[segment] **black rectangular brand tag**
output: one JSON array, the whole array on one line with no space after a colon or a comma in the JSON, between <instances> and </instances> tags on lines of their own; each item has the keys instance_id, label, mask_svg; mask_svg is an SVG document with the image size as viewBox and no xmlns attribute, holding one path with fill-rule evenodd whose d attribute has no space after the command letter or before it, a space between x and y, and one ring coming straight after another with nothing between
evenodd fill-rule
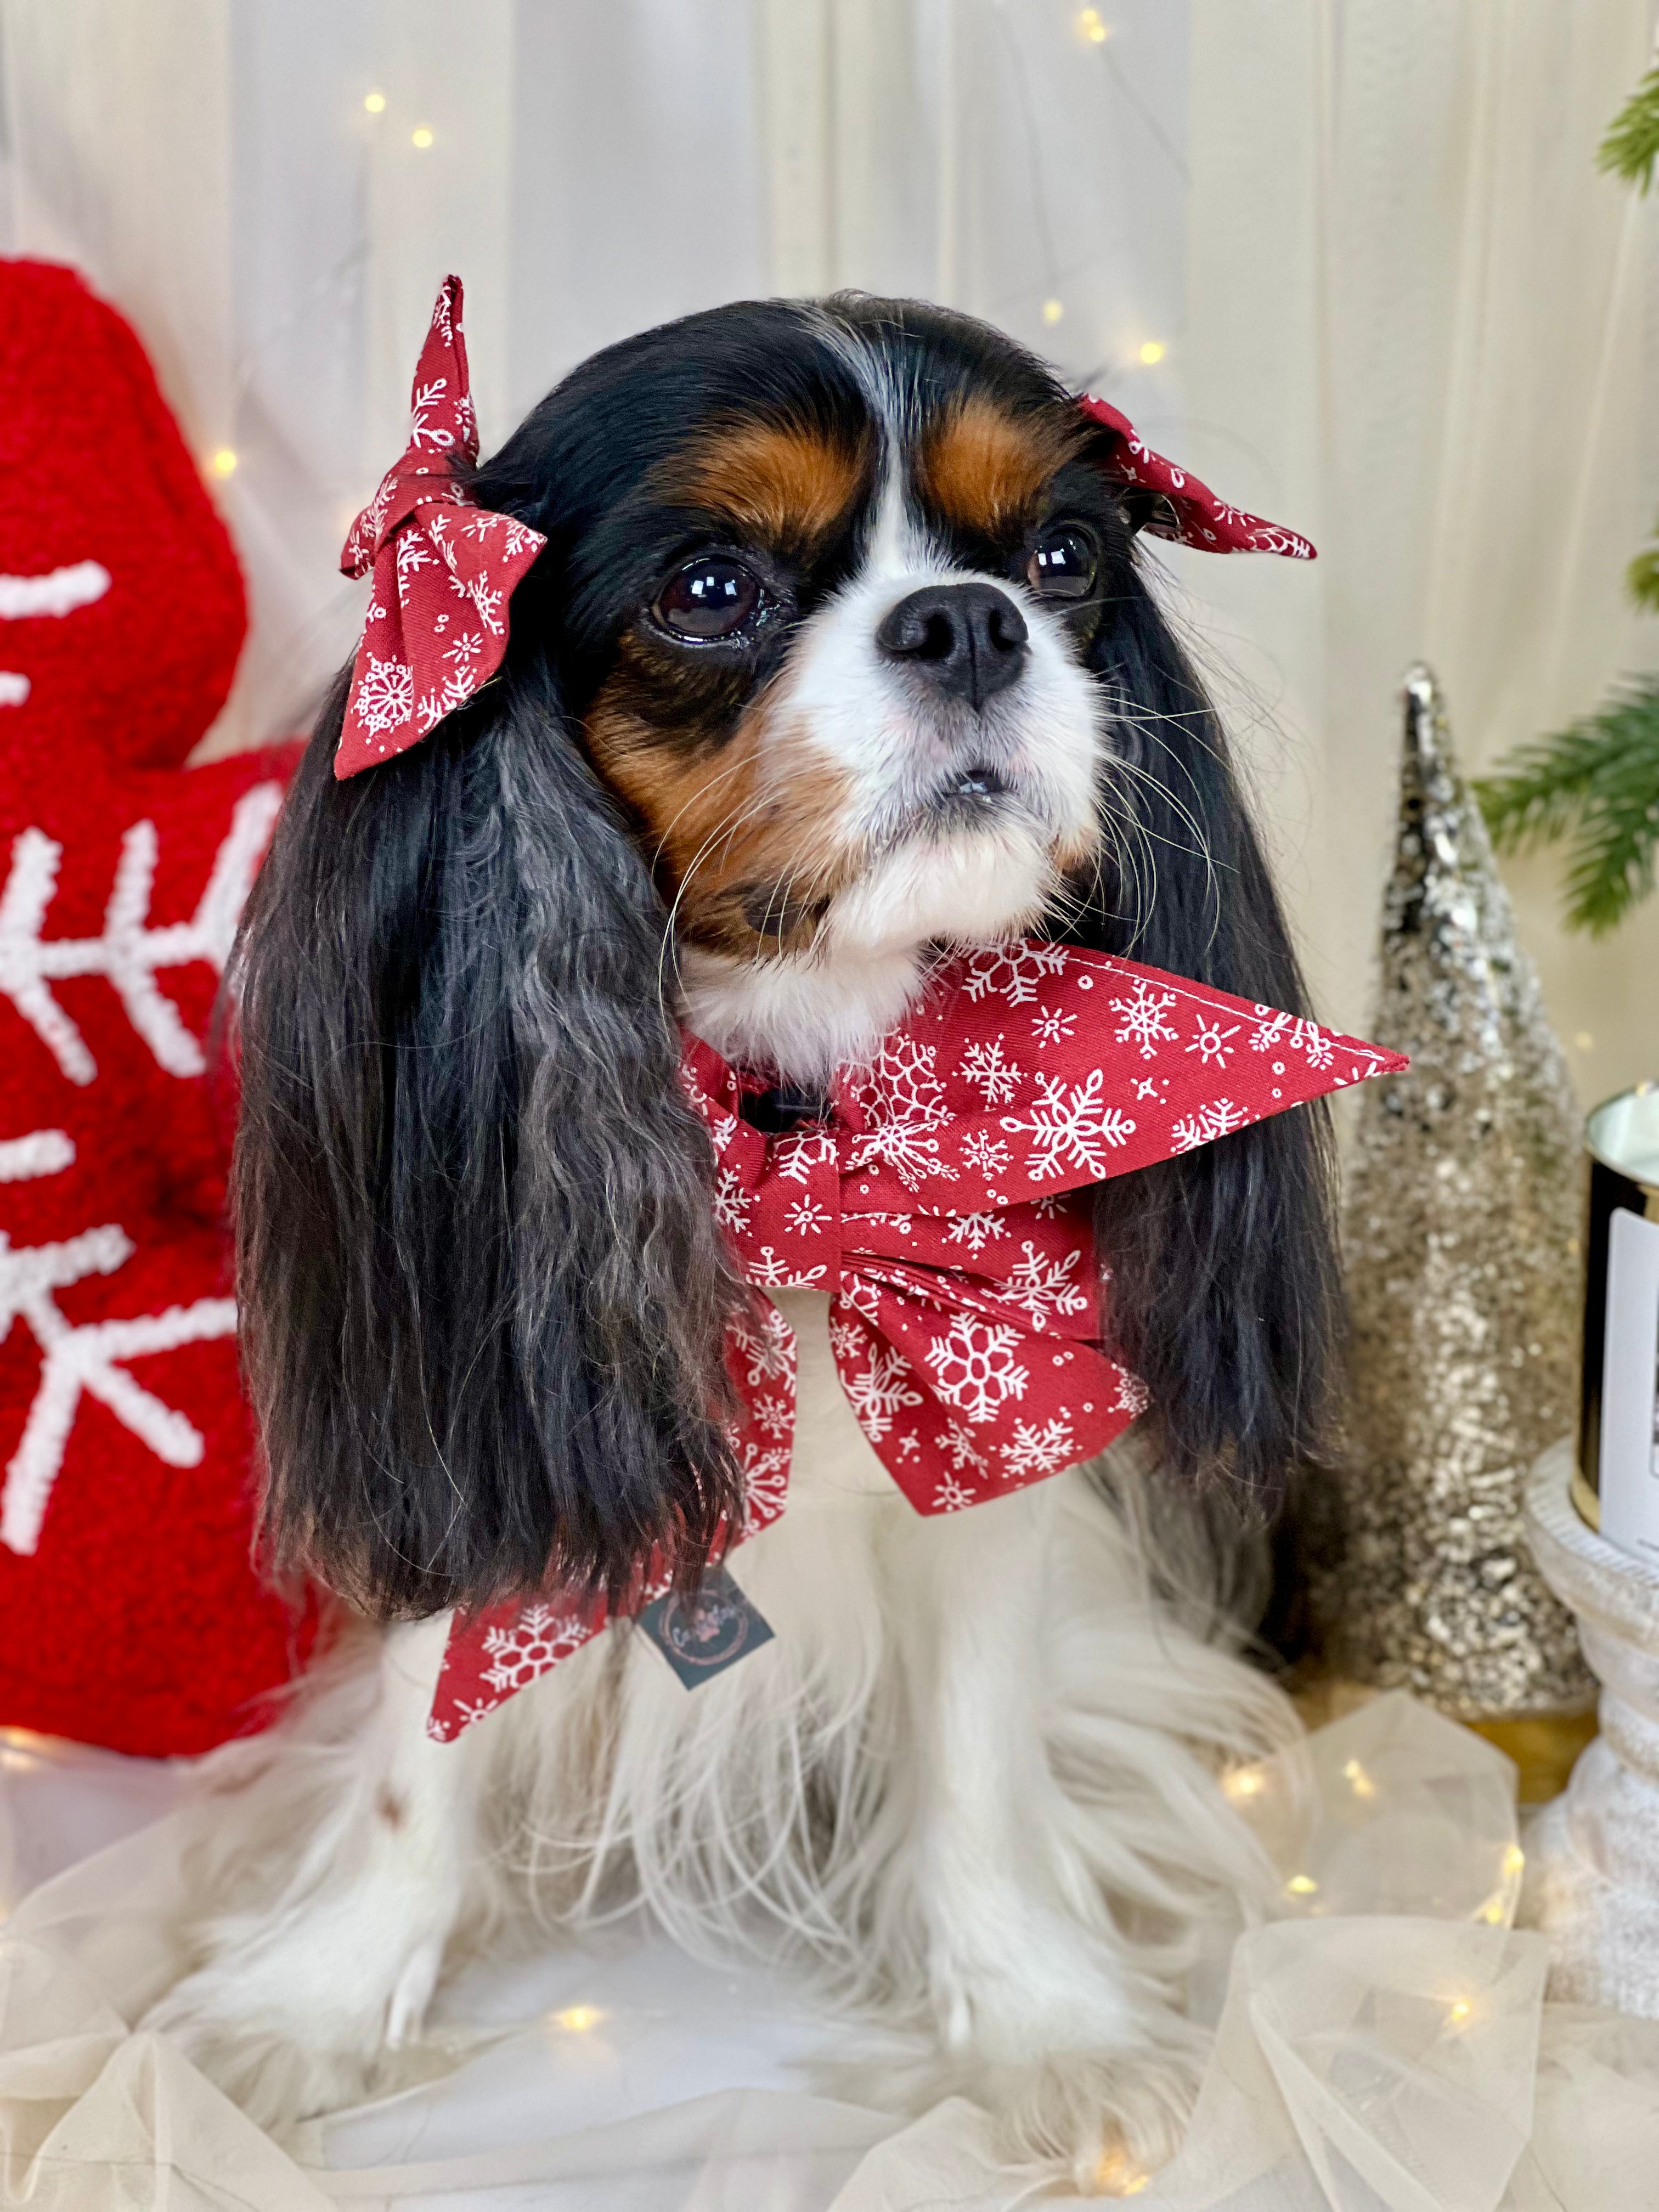
<instances>
[{"instance_id":1,"label":"black rectangular brand tag","mask_svg":"<svg viewBox=\"0 0 1659 2212\"><path fill-rule=\"evenodd\" d=\"M696 1592L684 1595L672 1591L643 1608L637 1617L639 1626L649 1636L684 1686L693 1689L772 1638L773 1631L724 1567L711 1567Z\"/></svg>"}]
</instances>

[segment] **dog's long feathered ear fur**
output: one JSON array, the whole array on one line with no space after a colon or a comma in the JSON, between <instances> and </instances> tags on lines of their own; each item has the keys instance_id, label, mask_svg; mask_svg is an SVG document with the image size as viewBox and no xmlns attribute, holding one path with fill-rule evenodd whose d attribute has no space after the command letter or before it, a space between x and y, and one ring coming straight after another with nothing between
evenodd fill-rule
<instances>
[{"instance_id":1,"label":"dog's long feathered ear fur","mask_svg":"<svg viewBox=\"0 0 1659 2212\"><path fill-rule=\"evenodd\" d=\"M1271 1509L1300 1468L1328 1455L1340 1308L1328 1115L1321 1103L1270 1118L1209 1146L1098 1188L1096 1241L1112 1276L1105 1294L1118 1352L1149 1387L1170 1467L1191 1480L1226 1478L1235 1496ZM1107 859L1070 933L1095 945L1300 1015L1307 1012L1305 988L1217 715L1139 574L1119 575L1092 662L1118 708L1102 801Z\"/></svg>"},{"instance_id":2,"label":"dog's long feathered ear fur","mask_svg":"<svg viewBox=\"0 0 1659 2212\"><path fill-rule=\"evenodd\" d=\"M331 773L345 686L332 697L301 766L245 919L231 973L243 1088L234 1182L243 1354L268 1462L267 1530L277 1563L308 1568L377 1616L410 1618L562 1581L619 1596L653 1544L694 1574L741 1495L723 1430L725 1324L738 1295L710 1211L710 1147L678 1088L678 1040L662 985L665 919L643 866L567 732L552 672L532 657L412 751L341 785Z\"/></svg>"}]
</instances>

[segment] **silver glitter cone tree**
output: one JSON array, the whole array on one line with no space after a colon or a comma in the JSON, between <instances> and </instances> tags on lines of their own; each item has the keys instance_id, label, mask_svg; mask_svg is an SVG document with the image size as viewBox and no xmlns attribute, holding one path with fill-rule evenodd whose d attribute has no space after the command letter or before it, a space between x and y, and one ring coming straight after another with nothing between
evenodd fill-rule
<instances>
[{"instance_id":1,"label":"silver glitter cone tree","mask_svg":"<svg viewBox=\"0 0 1659 2212\"><path fill-rule=\"evenodd\" d=\"M1459 1718L1504 1717L1580 1708L1591 1692L1571 1619L1537 1575L1523 1537L1522 1489L1534 1458L1575 1425L1581 1157L1577 1103L1479 812L1458 778L1434 678L1419 665L1407 679L1402 781L1395 860L1384 903L1379 1010L1368 1034L1411 1057L1409 1073L1366 1089L1349 1176L1345 1245L1353 1325L1347 1541L1338 1588L1327 1593L1342 1672L1362 1681L1407 1687Z\"/></svg>"}]
</instances>

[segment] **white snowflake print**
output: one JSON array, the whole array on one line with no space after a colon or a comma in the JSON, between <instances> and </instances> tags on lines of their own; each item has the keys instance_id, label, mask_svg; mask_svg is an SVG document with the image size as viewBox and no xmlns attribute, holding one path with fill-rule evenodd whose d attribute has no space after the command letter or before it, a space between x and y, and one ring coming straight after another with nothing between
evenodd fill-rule
<instances>
[{"instance_id":1,"label":"white snowflake print","mask_svg":"<svg viewBox=\"0 0 1659 2212\"><path fill-rule=\"evenodd\" d=\"M1029 1133L1034 1146L1024 1164L1028 1174L1042 1179L1074 1170L1095 1179L1105 1176L1108 1151L1123 1147L1137 1124L1103 1100L1103 1070L1093 1069L1084 1083L1068 1086L1060 1079L1039 1073L1036 1079L1041 1095L1032 1104L1030 1118L1002 1117L1001 1127L1011 1133Z\"/></svg>"},{"instance_id":2,"label":"white snowflake print","mask_svg":"<svg viewBox=\"0 0 1659 2212\"><path fill-rule=\"evenodd\" d=\"M455 434L442 422L428 419L445 405L448 391L448 378L441 376L416 385L412 394L409 443L415 448L444 452L455 447Z\"/></svg>"},{"instance_id":3,"label":"white snowflake print","mask_svg":"<svg viewBox=\"0 0 1659 2212\"><path fill-rule=\"evenodd\" d=\"M73 976L103 975L114 990L132 1028L165 1072L183 1078L202 1074L206 1055L156 981L158 970L201 961L222 971L246 896L283 801L282 786L265 781L240 797L191 920L155 927L149 921L160 847L155 824L145 818L125 830L99 938L47 938L42 933L64 848L37 829L24 829L14 841L11 865L0 900L0 989L52 1054L66 1079L82 1087L95 1080L97 1065L79 1029L52 994L52 984Z\"/></svg>"},{"instance_id":4,"label":"white snowflake print","mask_svg":"<svg viewBox=\"0 0 1659 2212\"><path fill-rule=\"evenodd\" d=\"M1050 1193L1038 1197L1031 1201L1032 1210L1038 1218L1050 1220L1060 1215L1066 1206L1065 1194Z\"/></svg>"},{"instance_id":5,"label":"white snowflake print","mask_svg":"<svg viewBox=\"0 0 1659 2212\"><path fill-rule=\"evenodd\" d=\"M988 1181L1006 1170L1011 1160L1010 1148L1000 1139L982 1132L971 1133L963 1142L962 1153L964 1162Z\"/></svg>"},{"instance_id":6,"label":"white snowflake print","mask_svg":"<svg viewBox=\"0 0 1659 2212\"><path fill-rule=\"evenodd\" d=\"M1250 1117L1241 1107L1224 1097L1176 1121L1172 1132L1172 1155L1198 1148L1246 1125Z\"/></svg>"},{"instance_id":7,"label":"white snowflake print","mask_svg":"<svg viewBox=\"0 0 1659 2212\"><path fill-rule=\"evenodd\" d=\"M1132 999L1114 999L1111 1009L1123 1018L1115 1035L1117 1042L1136 1044L1143 1060L1156 1057L1162 1042L1177 1041L1178 1032L1166 1019L1167 1010L1176 1004L1176 994L1172 991L1154 992L1143 976L1133 978Z\"/></svg>"},{"instance_id":8,"label":"white snowflake print","mask_svg":"<svg viewBox=\"0 0 1659 2212\"><path fill-rule=\"evenodd\" d=\"M890 1431L896 1415L901 1409L922 1404L922 1394L911 1387L913 1370L896 1348L877 1343L872 1349L869 1366L861 1371L842 1378L845 1393L867 1437L878 1442Z\"/></svg>"},{"instance_id":9,"label":"white snowflake print","mask_svg":"<svg viewBox=\"0 0 1659 2212\"><path fill-rule=\"evenodd\" d=\"M921 1449L921 1440L913 1431L900 1437L896 1443L896 1451L901 1457L908 1460L919 1455Z\"/></svg>"},{"instance_id":10,"label":"white snowflake print","mask_svg":"<svg viewBox=\"0 0 1659 2212\"><path fill-rule=\"evenodd\" d=\"M523 551L538 549L545 541L539 533L526 526L509 518L501 536L501 552L508 560L516 559Z\"/></svg>"},{"instance_id":11,"label":"white snowflake print","mask_svg":"<svg viewBox=\"0 0 1659 2212\"><path fill-rule=\"evenodd\" d=\"M787 1229L793 1235L811 1236L820 1234L831 1224L832 1216L829 1209L806 1199L802 1199L793 1203L786 1218Z\"/></svg>"},{"instance_id":12,"label":"white snowflake print","mask_svg":"<svg viewBox=\"0 0 1659 2212\"><path fill-rule=\"evenodd\" d=\"M1264 1054L1270 1051L1300 1052L1311 1069L1322 1070L1332 1065L1335 1054L1330 1039L1311 1021L1258 1006L1259 1019L1249 1040L1251 1051Z\"/></svg>"},{"instance_id":13,"label":"white snowflake print","mask_svg":"<svg viewBox=\"0 0 1659 2212\"><path fill-rule=\"evenodd\" d=\"M988 1472L987 1462L976 1442L961 1423L950 1422L939 1437L939 1442L951 1455L953 1469L959 1474L967 1466L981 1474Z\"/></svg>"},{"instance_id":14,"label":"white snowflake print","mask_svg":"<svg viewBox=\"0 0 1659 2212\"><path fill-rule=\"evenodd\" d=\"M824 1276L827 1271L826 1265L821 1264L810 1269L800 1268L795 1262L779 1257L770 1243L760 1247L758 1256L749 1256L744 1263L748 1280L762 1287L810 1287Z\"/></svg>"},{"instance_id":15,"label":"white snowflake print","mask_svg":"<svg viewBox=\"0 0 1659 2212\"><path fill-rule=\"evenodd\" d=\"M1077 1448L1070 1420L1059 1415L1041 1425L1016 1421L1012 1441L1003 1448L1001 1475L1009 1481L1023 1481L1053 1474L1075 1461Z\"/></svg>"},{"instance_id":16,"label":"white snowflake print","mask_svg":"<svg viewBox=\"0 0 1659 2212\"><path fill-rule=\"evenodd\" d=\"M845 1281L841 1295L849 1306L873 1324L879 1322L881 1310L880 1292L875 1283L866 1277L855 1275Z\"/></svg>"},{"instance_id":17,"label":"white snowflake print","mask_svg":"<svg viewBox=\"0 0 1659 2212\"><path fill-rule=\"evenodd\" d=\"M805 1184L815 1168L832 1166L837 1158L836 1138L823 1130L804 1129L787 1133L775 1140L772 1151L772 1164L777 1175L787 1181Z\"/></svg>"},{"instance_id":18,"label":"white snowflake print","mask_svg":"<svg viewBox=\"0 0 1659 2212\"><path fill-rule=\"evenodd\" d=\"M451 673L441 687L430 690L421 697L416 708L416 719L424 734L428 733L451 713L467 702L474 687L466 671L458 669Z\"/></svg>"},{"instance_id":19,"label":"white snowflake print","mask_svg":"<svg viewBox=\"0 0 1659 2212\"><path fill-rule=\"evenodd\" d=\"M785 1508L790 1452L784 1445L762 1449L750 1443L744 1449L742 1471L744 1488L744 1532L749 1534L775 1521Z\"/></svg>"},{"instance_id":20,"label":"white snowflake print","mask_svg":"<svg viewBox=\"0 0 1659 2212\"><path fill-rule=\"evenodd\" d=\"M830 1322L828 1334L832 1351L838 1359L851 1359L862 1356L866 1341L864 1332L854 1324L846 1321L832 1318Z\"/></svg>"},{"instance_id":21,"label":"white snowflake print","mask_svg":"<svg viewBox=\"0 0 1659 2212\"><path fill-rule=\"evenodd\" d=\"M523 1607L510 1627L486 1630L483 1644L495 1663L483 1670L483 1680L493 1688L509 1694L527 1686L589 1639L590 1631L580 1612L559 1613L543 1602Z\"/></svg>"},{"instance_id":22,"label":"white snowflake print","mask_svg":"<svg viewBox=\"0 0 1659 2212\"><path fill-rule=\"evenodd\" d=\"M449 1741L499 1709L506 1700L502 1696L480 1699L455 1698L452 1707L453 1718L447 1721L429 1713L425 1726L427 1738L440 1742Z\"/></svg>"},{"instance_id":23,"label":"white snowflake print","mask_svg":"<svg viewBox=\"0 0 1659 2212\"><path fill-rule=\"evenodd\" d=\"M870 1222L880 1223L891 1227L901 1236L909 1236L913 1231L913 1215L902 1212L875 1212L864 1217Z\"/></svg>"},{"instance_id":24,"label":"white snowflake print","mask_svg":"<svg viewBox=\"0 0 1659 2212\"><path fill-rule=\"evenodd\" d=\"M1150 1402L1150 1392L1142 1379L1127 1370L1119 1369L1118 1373L1118 1389L1114 1409L1126 1413L1133 1418L1138 1418L1146 1411Z\"/></svg>"},{"instance_id":25,"label":"white snowflake print","mask_svg":"<svg viewBox=\"0 0 1659 2212\"><path fill-rule=\"evenodd\" d=\"M928 1179L957 1181L957 1170L939 1158L939 1139L935 1132L949 1121L943 1086L935 1071L937 1048L902 1034L886 1040L878 1052L866 1093L869 1130L858 1140L850 1165L855 1170L877 1160L890 1164L908 1189L919 1191Z\"/></svg>"},{"instance_id":26,"label":"white snowflake print","mask_svg":"<svg viewBox=\"0 0 1659 2212\"><path fill-rule=\"evenodd\" d=\"M505 635L505 623L502 614L505 593L501 590L479 579L470 586L469 595L484 628L495 637Z\"/></svg>"},{"instance_id":27,"label":"white snowflake print","mask_svg":"<svg viewBox=\"0 0 1659 2212\"><path fill-rule=\"evenodd\" d=\"M971 1506L975 1501L973 1493L962 1484L954 1474L947 1474L941 1478L935 1489L933 1498L934 1510L940 1512L954 1512Z\"/></svg>"},{"instance_id":28,"label":"white snowflake print","mask_svg":"<svg viewBox=\"0 0 1659 2212\"><path fill-rule=\"evenodd\" d=\"M386 474L368 507L359 514L347 544L355 565L350 572L358 577L364 574L372 562L392 500L401 481L400 471L395 468ZM370 606L369 620L386 612L384 608Z\"/></svg>"},{"instance_id":29,"label":"white snowflake print","mask_svg":"<svg viewBox=\"0 0 1659 2212\"><path fill-rule=\"evenodd\" d=\"M1200 1014L1197 1018L1199 1026L1196 1036L1185 1048L1188 1054L1195 1052L1200 1054L1200 1066L1213 1066L1224 1069L1231 1052L1237 1049L1226 1042L1237 1034L1240 1024L1237 1023L1223 1029L1219 1017L1211 1018Z\"/></svg>"},{"instance_id":30,"label":"white snowflake print","mask_svg":"<svg viewBox=\"0 0 1659 2212\"><path fill-rule=\"evenodd\" d=\"M791 1367L791 1344L788 1326L776 1309L769 1306L751 1320L746 1317L736 1319L729 1325L732 1341L746 1363L746 1379L750 1387L788 1376Z\"/></svg>"},{"instance_id":31,"label":"white snowflake print","mask_svg":"<svg viewBox=\"0 0 1659 2212\"><path fill-rule=\"evenodd\" d=\"M434 556L418 529L410 528L400 532L397 539L395 556L396 570L400 584L408 577L426 568L435 566Z\"/></svg>"},{"instance_id":32,"label":"white snowflake print","mask_svg":"<svg viewBox=\"0 0 1659 2212\"><path fill-rule=\"evenodd\" d=\"M95 1397L158 1458L171 1467L198 1466L205 1450L204 1439L187 1419L143 1389L125 1369L129 1359L234 1334L235 1305L229 1298L205 1298L156 1314L71 1326L52 1294L91 1277L112 1275L137 1249L118 1225L107 1224L56 1244L18 1249L0 1231L0 1341L21 1319L42 1353L37 1389L0 1492L0 1543L22 1556L34 1553L82 1395ZM0 1147L6 1181L21 1182L58 1174L73 1164L76 1147L65 1132L41 1131Z\"/></svg>"},{"instance_id":33,"label":"white snowflake print","mask_svg":"<svg viewBox=\"0 0 1659 2212\"><path fill-rule=\"evenodd\" d=\"M1036 940L1022 939L979 949L971 957L963 986L968 998L975 1004L991 996L1000 996L1012 1008L1036 1000L1044 979L1064 972L1069 959L1065 947Z\"/></svg>"},{"instance_id":34,"label":"white snowflake print","mask_svg":"<svg viewBox=\"0 0 1659 2212\"><path fill-rule=\"evenodd\" d=\"M1046 1329L1051 1319L1088 1311L1090 1299L1073 1277L1082 1255L1076 1249L1053 1260L1047 1257L1030 1240L1023 1243L1024 1257L1011 1268L1001 1294L1010 1302L1022 1305L1030 1314L1035 1329Z\"/></svg>"},{"instance_id":35,"label":"white snowflake print","mask_svg":"<svg viewBox=\"0 0 1659 2212\"><path fill-rule=\"evenodd\" d=\"M1075 1012L1043 1009L1033 1019L1033 1030L1040 1050L1066 1039L1073 1035L1077 1018Z\"/></svg>"},{"instance_id":36,"label":"white snowflake print","mask_svg":"<svg viewBox=\"0 0 1659 2212\"><path fill-rule=\"evenodd\" d=\"M1018 1331L1004 1324L986 1322L963 1313L954 1316L948 1333L929 1347L925 1358L933 1371L939 1394L963 1413L970 1423L979 1425L994 1419L1005 1400L1022 1398L1030 1373L1012 1358L1022 1340Z\"/></svg>"},{"instance_id":37,"label":"white snowflake print","mask_svg":"<svg viewBox=\"0 0 1659 2212\"><path fill-rule=\"evenodd\" d=\"M732 1235L739 1235L746 1229L750 1215L757 1201L756 1196L744 1189L741 1178L735 1170L724 1167L719 1170L713 1202L713 1212L717 1225Z\"/></svg>"},{"instance_id":38,"label":"white snowflake print","mask_svg":"<svg viewBox=\"0 0 1659 2212\"><path fill-rule=\"evenodd\" d=\"M477 660L483 649L482 639L475 634L457 636L444 650L443 659L455 666L458 676L473 674L472 664Z\"/></svg>"},{"instance_id":39,"label":"white snowflake print","mask_svg":"<svg viewBox=\"0 0 1659 2212\"><path fill-rule=\"evenodd\" d=\"M370 736L402 728L410 720L414 709L414 678L409 665L396 659L381 659L370 654L359 678L353 708L354 714Z\"/></svg>"},{"instance_id":40,"label":"white snowflake print","mask_svg":"<svg viewBox=\"0 0 1659 2212\"><path fill-rule=\"evenodd\" d=\"M958 1073L981 1091L984 1104L988 1108L1012 1101L1022 1071L1018 1065L1008 1060L1004 1048L1005 1039L1000 1035L994 1042L976 1042L969 1047L958 1067Z\"/></svg>"},{"instance_id":41,"label":"white snowflake print","mask_svg":"<svg viewBox=\"0 0 1659 2212\"><path fill-rule=\"evenodd\" d=\"M987 1243L1005 1239L1010 1233L1000 1215L992 1211L963 1214L951 1218L946 1231L947 1241L955 1243L965 1243L975 1257Z\"/></svg>"},{"instance_id":42,"label":"white snowflake print","mask_svg":"<svg viewBox=\"0 0 1659 2212\"><path fill-rule=\"evenodd\" d=\"M752 1405L752 1417L756 1424L773 1438L791 1435L793 1424L793 1407L788 1397L775 1395L757 1395Z\"/></svg>"}]
</instances>

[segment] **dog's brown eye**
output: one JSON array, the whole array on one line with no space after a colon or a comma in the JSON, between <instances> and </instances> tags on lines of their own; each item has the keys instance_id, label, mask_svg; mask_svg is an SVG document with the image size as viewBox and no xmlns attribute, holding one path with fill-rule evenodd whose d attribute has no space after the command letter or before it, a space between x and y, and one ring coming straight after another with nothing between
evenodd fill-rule
<instances>
[{"instance_id":1,"label":"dog's brown eye","mask_svg":"<svg viewBox=\"0 0 1659 2212\"><path fill-rule=\"evenodd\" d=\"M1078 601L1087 598L1094 588L1098 566L1098 554L1091 535L1077 526L1060 526L1044 533L1031 556L1027 571L1030 588L1042 598L1061 601Z\"/></svg>"},{"instance_id":2,"label":"dog's brown eye","mask_svg":"<svg viewBox=\"0 0 1659 2212\"><path fill-rule=\"evenodd\" d=\"M726 556L708 554L686 564L672 580L657 601L655 611L660 623L677 636L703 642L732 637L748 623L758 609L763 592L758 579L744 564Z\"/></svg>"}]
</instances>

